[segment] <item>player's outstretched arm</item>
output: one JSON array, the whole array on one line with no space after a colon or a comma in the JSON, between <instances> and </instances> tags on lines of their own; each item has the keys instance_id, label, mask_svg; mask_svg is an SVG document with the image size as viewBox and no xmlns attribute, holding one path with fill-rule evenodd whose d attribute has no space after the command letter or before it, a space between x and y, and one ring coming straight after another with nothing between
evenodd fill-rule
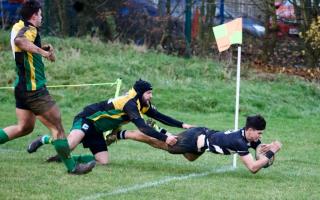
<instances>
[{"instance_id":1,"label":"player's outstretched arm","mask_svg":"<svg viewBox=\"0 0 320 200\"><path fill-rule=\"evenodd\" d=\"M254 160L253 156L250 154L248 154L244 156L240 156L241 161L243 162L246 167L251 171L249 172L256 173L264 166L269 162L269 159L266 157L262 157L262 158L258 160Z\"/></svg>"},{"instance_id":2,"label":"player's outstretched arm","mask_svg":"<svg viewBox=\"0 0 320 200\"><path fill-rule=\"evenodd\" d=\"M240 158L244 164L252 173L256 173L262 168L266 165L267 165L269 161L274 155L276 153L281 149L282 144L278 141L275 141L270 144L270 150L266 152L266 155L261 157L259 160L254 160L253 156L250 153L244 156L240 156Z\"/></svg>"},{"instance_id":3,"label":"player's outstretched arm","mask_svg":"<svg viewBox=\"0 0 320 200\"><path fill-rule=\"evenodd\" d=\"M160 112L153 106L151 106L149 110L146 113L146 115L164 124L169 126L182 128L187 129L194 127L197 127L194 125L192 125L184 123L171 117Z\"/></svg>"}]
</instances>

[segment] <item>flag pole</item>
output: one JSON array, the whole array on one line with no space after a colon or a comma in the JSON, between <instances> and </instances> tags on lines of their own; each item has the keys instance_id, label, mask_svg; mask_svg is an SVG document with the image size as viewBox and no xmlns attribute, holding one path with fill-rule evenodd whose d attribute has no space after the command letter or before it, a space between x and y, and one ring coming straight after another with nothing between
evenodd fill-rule
<instances>
[{"instance_id":1,"label":"flag pole","mask_svg":"<svg viewBox=\"0 0 320 200\"><path fill-rule=\"evenodd\" d=\"M237 70L236 87L236 96L235 113L235 130L238 130L238 126L239 112L239 106L240 88L240 76L241 54L241 45L239 45L238 48L237 65ZM236 168L237 166L237 156L238 155L234 154L233 159L233 167Z\"/></svg>"},{"instance_id":2,"label":"flag pole","mask_svg":"<svg viewBox=\"0 0 320 200\"><path fill-rule=\"evenodd\" d=\"M235 115L235 130L238 130L239 107L240 85L240 71L241 55L242 33L242 18L238 18L236 19L231 21L231 22L213 27L213 31L216 39L219 52L221 52L228 49L232 44L239 44L238 48L237 65L236 91ZM233 157L233 168L236 168L237 164L237 158L235 154Z\"/></svg>"}]
</instances>

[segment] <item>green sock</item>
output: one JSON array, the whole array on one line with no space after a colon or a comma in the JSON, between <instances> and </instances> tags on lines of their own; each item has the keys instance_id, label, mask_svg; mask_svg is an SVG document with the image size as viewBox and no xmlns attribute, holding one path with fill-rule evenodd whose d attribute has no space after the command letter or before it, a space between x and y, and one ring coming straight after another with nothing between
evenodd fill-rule
<instances>
[{"instance_id":1,"label":"green sock","mask_svg":"<svg viewBox=\"0 0 320 200\"><path fill-rule=\"evenodd\" d=\"M53 140L52 142L52 137L49 135L45 135L43 136L42 136L41 140L43 144L52 144Z\"/></svg>"},{"instance_id":2,"label":"green sock","mask_svg":"<svg viewBox=\"0 0 320 200\"><path fill-rule=\"evenodd\" d=\"M92 161L95 160L94 156L89 154L85 154L87 155L73 155L72 157L75 161L76 162L83 163L87 163Z\"/></svg>"},{"instance_id":3,"label":"green sock","mask_svg":"<svg viewBox=\"0 0 320 200\"><path fill-rule=\"evenodd\" d=\"M9 142L9 138L5 131L2 129L0 129L0 144L3 144L7 142L8 140Z\"/></svg>"},{"instance_id":4,"label":"green sock","mask_svg":"<svg viewBox=\"0 0 320 200\"><path fill-rule=\"evenodd\" d=\"M70 150L68 142L66 138L64 139L58 139L52 142L55 148L63 163L64 163L70 173L74 168L75 168L76 164L75 160L71 157L70 152Z\"/></svg>"}]
</instances>

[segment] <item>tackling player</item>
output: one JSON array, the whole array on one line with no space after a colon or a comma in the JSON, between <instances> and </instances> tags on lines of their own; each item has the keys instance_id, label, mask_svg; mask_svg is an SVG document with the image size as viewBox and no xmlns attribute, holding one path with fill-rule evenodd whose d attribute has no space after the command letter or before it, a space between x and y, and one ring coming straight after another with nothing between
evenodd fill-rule
<instances>
[{"instance_id":1,"label":"tackling player","mask_svg":"<svg viewBox=\"0 0 320 200\"><path fill-rule=\"evenodd\" d=\"M74 119L73 126L67 140L72 150L81 142L85 148L89 148L94 156L86 155L75 156L74 158L81 162L87 162L94 159L101 164L108 164L108 151L106 142L104 137L103 132L110 130L116 130L126 123L133 122L140 131L141 134L160 141L169 146L174 145L177 141L175 136L166 135L159 132L147 125L142 117L144 114L167 125L186 129L192 127L191 125L181 122L161 113L151 104L152 94L152 86L149 82L139 79L141 80L136 81L132 89L125 95L114 99L110 99L87 106ZM49 136L41 136L31 143L28 148L28 152L31 153L35 152L41 145L50 143L51 137Z\"/></svg>"}]
</instances>

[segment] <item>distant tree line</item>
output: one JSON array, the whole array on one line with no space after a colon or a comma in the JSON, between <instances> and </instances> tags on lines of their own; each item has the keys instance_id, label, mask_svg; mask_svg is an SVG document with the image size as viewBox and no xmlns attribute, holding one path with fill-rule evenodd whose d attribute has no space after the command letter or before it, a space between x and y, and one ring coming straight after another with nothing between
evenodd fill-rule
<instances>
[{"instance_id":1,"label":"distant tree line","mask_svg":"<svg viewBox=\"0 0 320 200\"><path fill-rule=\"evenodd\" d=\"M44 0L44 13L45 17L44 30L46 33L60 36L75 36L90 35L99 37L104 41L110 41L119 40L123 42L134 42L137 44L144 44L149 48L156 48L160 46L169 53L174 53L183 54L186 50L186 40L184 30L185 23L171 16L174 11L180 2L190 2L193 4L197 1L177 0L158 0L158 16L151 16L145 12L137 12L123 18L119 12L123 6L127 6L130 1L122 0L97 0L93 1L81 0ZM318 42L319 24L319 0L290 0L294 6L300 29L306 65L311 67L318 66L320 53ZM214 39L211 28L215 14L216 6L221 0L198 0L199 9L193 9L192 28L192 38L191 47L194 54L206 56L211 51L214 43ZM276 31L278 28L275 4L276 0L253 0L252 3L261 10L266 30L266 34L263 40L263 52L260 56L266 63L272 57L277 41Z\"/></svg>"}]
</instances>

